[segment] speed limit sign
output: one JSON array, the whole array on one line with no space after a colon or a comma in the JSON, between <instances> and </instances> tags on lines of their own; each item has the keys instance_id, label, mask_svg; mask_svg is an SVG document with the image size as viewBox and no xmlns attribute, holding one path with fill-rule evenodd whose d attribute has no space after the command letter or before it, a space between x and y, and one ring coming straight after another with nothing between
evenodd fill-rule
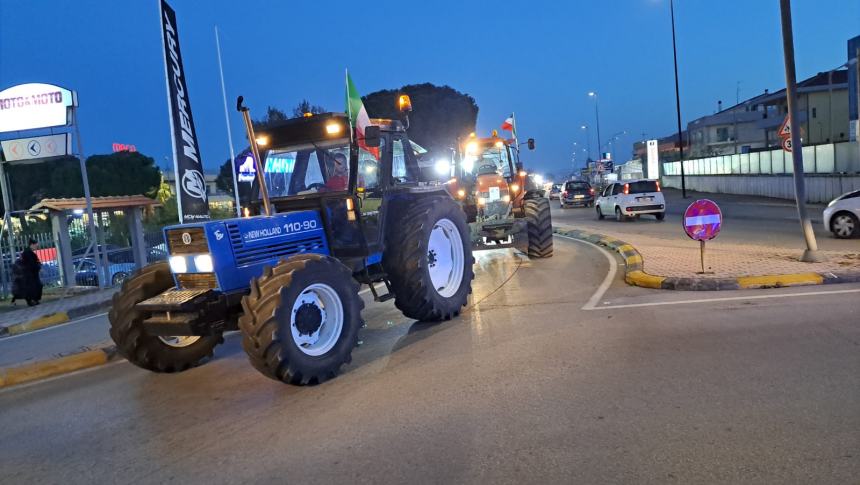
<instances>
[{"instance_id":1,"label":"speed limit sign","mask_svg":"<svg viewBox=\"0 0 860 485\"><path fill-rule=\"evenodd\" d=\"M792 152L792 145L791 138L784 138L782 142L782 148L787 152Z\"/></svg>"}]
</instances>

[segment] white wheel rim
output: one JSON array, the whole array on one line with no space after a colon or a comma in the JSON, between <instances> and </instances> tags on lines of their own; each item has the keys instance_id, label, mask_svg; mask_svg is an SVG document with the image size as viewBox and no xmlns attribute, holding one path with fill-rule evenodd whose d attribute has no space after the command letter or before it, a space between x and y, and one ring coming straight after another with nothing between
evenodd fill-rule
<instances>
[{"instance_id":1,"label":"white wheel rim","mask_svg":"<svg viewBox=\"0 0 860 485\"><path fill-rule=\"evenodd\" d=\"M200 336L159 336L158 338L165 344L171 347L177 348L181 348L189 346L197 342L200 338Z\"/></svg>"},{"instance_id":2,"label":"white wheel rim","mask_svg":"<svg viewBox=\"0 0 860 485\"><path fill-rule=\"evenodd\" d=\"M837 216L833 224L834 230L838 235L843 236L847 236L852 234L855 229L853 220L850 217L842 215L843 216Z\"/></svg>"},{"instance_id":3,"label":"white wheel rim","mask_svg":"<svg viewBox=\"0 0 860 485\"><path fill-rule=\"evenodd\" d=\"M428 243L428 268L432 284L440 296L447 298L451 297L460 289L464 271L464 251L460 233L455 224L450 219L440 219L434 226L431 232Z\"/></svg>"},{"instance_id":4,"label":"white wheel rim","mask_svg":"<svg viewBox=\"0 0 860 485\"><path fill-rule=\"evenodd\" d=\"M316 283L305 288L295 301L291 311L291 334L294 342L303 353L312 356L320 356L330 351L338 341L342 333L344 317L343 305L339 295L331 286L321 283ZM315 318L319 318L319 325L314 329L302 328L301 321L297 326L297 317L301 308L304 311L313 313L318 312Z\"/></svg>"}]
</instances>

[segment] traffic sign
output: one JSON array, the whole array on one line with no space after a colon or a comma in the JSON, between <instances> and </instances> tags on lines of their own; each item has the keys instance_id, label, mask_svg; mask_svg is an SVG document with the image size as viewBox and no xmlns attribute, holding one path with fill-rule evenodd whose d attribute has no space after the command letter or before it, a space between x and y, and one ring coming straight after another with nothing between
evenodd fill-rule
<instances>
[{"instance_id":1,"label":"traffic sign","mask_svg":"<svg viewBox=\"0 0 860 485\"><path fill-rule=\"evenodd\" d=\"M707 199L700 199L692 203L685 211L683 221L684 230L689 237L694 240L703 241L714 239L720 232L722 221L722 215L720 210L716 203Z\"/></svg>"},{"instance_id":2,"label":"traffic sign","mask_svg":"<svg viewBox=\"0 0 860 485\"><path fill-rule=\"evenodd\" d=\"M789 116L787 115L781 125L778 132L778 136L781 138L790 138L791 134L791 128Z\"/></svg>"},{"instance_id":3,"label":"traffic sign","mask_svg":"<svg viewBox=\"0 0 860 485\"><path fill-rule=\"evenodd\" d=\"M791 138L784 138L782 141L782 147L784 151L788 152L792 152L792 145Z\"/></svg>"}]
</instances>

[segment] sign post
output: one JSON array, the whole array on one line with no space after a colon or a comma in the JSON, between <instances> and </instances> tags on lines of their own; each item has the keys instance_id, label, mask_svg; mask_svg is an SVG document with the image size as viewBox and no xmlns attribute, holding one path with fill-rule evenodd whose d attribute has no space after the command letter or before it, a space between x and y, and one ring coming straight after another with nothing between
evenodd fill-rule
<instances>
[{"instance_id":1,"label":"sign post","mask_svg":"<svg viewBox=\"0 0 860 485\"><path fill-rule=\"evenodd\" d=\"M705 258L705 245L706 241L716 238L721 229L722 221L722 214L717 204L711 200L705 199L700 199L689 205L684 214L683 221L683 226L686 234L692 239L700 242L700 257L702 270L698 274L713 274L711 272L706 271Z\"/></svg>"}]
</instances>

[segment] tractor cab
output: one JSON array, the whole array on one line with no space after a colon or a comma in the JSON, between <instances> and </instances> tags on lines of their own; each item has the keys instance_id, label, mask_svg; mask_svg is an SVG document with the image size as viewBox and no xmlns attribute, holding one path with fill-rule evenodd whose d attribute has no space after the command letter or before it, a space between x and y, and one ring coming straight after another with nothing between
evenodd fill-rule
<instances>
[{"instance_id":1,"label":"tractor cab","mask_svg":"<svg viewBox=\"0 0 860 485\"><path fill-rule=\"evenodd\" d=\"M319 213L332 254L356 271L380 263L384 236L382 232L385 193L394 190L404 190L418 185L418 164L403 124L395 120L374 119L362 139L354 132L351 137L348 117L341 113L326 113L287 120L277 125L255 132L260 153L262 174L274 214L303 210L313 210ZM255 201L249 212L254 215L263 214L263 196L259 183L254 182L252 193Z\"/></svg>"}]
</instances>

